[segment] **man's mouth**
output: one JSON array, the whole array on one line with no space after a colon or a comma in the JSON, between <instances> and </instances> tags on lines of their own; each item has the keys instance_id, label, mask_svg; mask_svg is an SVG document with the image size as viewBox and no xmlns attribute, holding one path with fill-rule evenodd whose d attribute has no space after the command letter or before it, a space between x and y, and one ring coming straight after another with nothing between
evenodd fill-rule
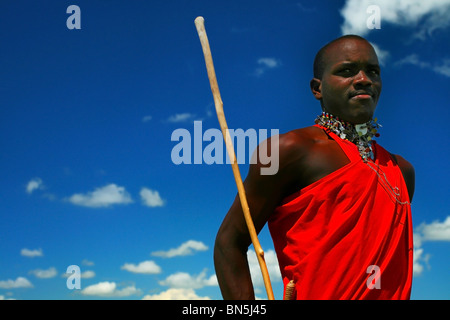
<instances>
[{"instance_id":1,"label":"man's mouth","mask_svg":"<svg viewBox=\"0 0 450 320\"><path fill-rule=\"evenodd\" d=\"M349 96L350 96L350 99L369 99L373 98L373 93L370 91L353 91L355 92L351 92Z\"/></svg>"}]
</instances>

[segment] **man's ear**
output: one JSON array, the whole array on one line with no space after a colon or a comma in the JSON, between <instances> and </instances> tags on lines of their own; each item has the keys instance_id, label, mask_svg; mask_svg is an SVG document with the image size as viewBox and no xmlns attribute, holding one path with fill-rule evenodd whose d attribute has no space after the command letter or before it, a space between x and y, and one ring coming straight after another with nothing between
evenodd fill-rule
<instances>
[{"instance_id":1,"label":"man's ear","mask_svg":"<svg viewBox=\"0 0 450 320\"><path fill-rule=\"evenodd\" d=\"M316 78L313 78L310 82L310 87L313 94L317 100L321 100L322 99L322 95L321 91L322 85L321 80Z\"/></svg>"}]
</instances>

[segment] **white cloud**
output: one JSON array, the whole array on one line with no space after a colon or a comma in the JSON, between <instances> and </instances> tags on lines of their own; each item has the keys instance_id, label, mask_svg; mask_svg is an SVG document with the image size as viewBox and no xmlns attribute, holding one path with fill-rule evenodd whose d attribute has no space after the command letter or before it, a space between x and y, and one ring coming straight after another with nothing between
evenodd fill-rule
<instances>
[{"instance_id":1,"label":"white cloud","mask_svg":"<svg viewBox=\"0 0 450 320\"><path fill-rule=\"evenodd\" d=\"M91 261L87 259L83 259L82 261L82 265L89 266L94 266L94 262Z\"/></svg>"},{"instance_id":2,"label":"white cloud","mask_svg":"<svg viewBox=\"0 0 450 320\"><path fill-rule=\"evenodd\" d=\"M341 10L341 14L344 19L341 29L342 34L357 34L363 36L367 35L372 29L367 28L367 20L373 13L367 12L367 8L371 5L377 5L380 9L381 28L386 24L391 24L411 29L411 39L425 39L438 29L444 29L450 27L450 19L447 18L450 14L450 0L429 0L425 1L421 0L347 0L344 6ZM417 55L413 54L396 63L399 64L412 64L422 68L426 68L450 78L450 59L443 59L439 62L432 63L420 60ZM381 65L384 65L389 53L378 46L372 43L377 53Z\"/></svg>"},{"instance_id":3,"label":"white cloud","mask_svg":"<svg viewBox=\"0 0 450 320\"><path fill-rule=\"evenodd\" d=\"M164 206L164 201L160 196L159 192L155 190L153 190L143 187L140 192L140 194L142 202L145 206L152 207L159 207Z\"/></svg>"},{"instance_id":4,"label":"white cloud","mask_svg":"<svg viewBox=\"0 0 450 320\"><path fill-rule=\"evenodd\" d=\"M161 267L157 265L154 261L148 260L150 261L145 261L141 262L137 265L129 263L125 263L120 269L125 270L133 273L150 274L157 274L161 273Z\"/></svg>"},{"instance_id":5,"label":"white cloud","mask_svg":"<svg viewBox=\"0 0 450 320\"><path fill-rule=\"evenodd\" d=\"M396 62L395 66L401 66L407 64L414 65L420 68L424 69L428 69L445 76L450 78L450 59L444 59L437 63L432 64L432 63L421 60L417 54L411 54Z\"/></svg>"},{"instance_id":6,"label":"white cloud","mask_svg":"<svg viewBox=\"0 0 450 320\"><path fill-rule=\"evenodd\" d=\"M88 270L81 272L80 277L82 279L87 279L94 278L96 274L95 273L95 272L91 270ZM71 274L73 273L63 273L60 277L67 278L73 275Z\"/></svg>"},{"instance_id":7,"label":"white cloud","mask_svg":"<svg viewBox=\"0 0 450 320\"><path fill-rule=\"evenodd\" d=\"M170 116L167 120L168 122L173 123L177 123L189 121L194 119L196 115L195 114L187 113L179 113L181 114L177 114Z\"/></svg>"},{"instance_id":8,"label":"white cloud","mask_svg":"<svg viewBox=\"0 0 450 320\"><path fill-rule=\"evenodd\" d=\"M424 270L424 263L429 269L429 265L428 262L430 258L430 254L425 255L424 252L423 248L417 247L414 248L413 257L413 275L416 276L421 275Z\"/></svg>"},{"instance_id":9,"label":"white cloud","mask_svg":"<svg viewBox=\"0 0 450 320\"><path fill-rule=\"evenodd\" d=\"M57 271L56 268L52 267L49 267L51 268L45 270L41 269L38 269L30 271L29 273L32 274L38 278L42 279L46 279L55 277L57 275Z\"/></svg>"},{"instance_id":10,"label":"white cloud","mask_svg":"<svg viewBox=\"0 0 450 320\"><path fill-rule=\"evenodd\" d=\"M257 60L257 64L260 66L255 69L254 75L257 76L262 76L267 70L276 68L281 66L281 61L277 59L270 57L262 57Z\"/></svg>"},{"instance_id":11,"label":"white cloud","mask_svg":"<svg viewBox=\"0 0 450 320\"><path fill-rule=\"evenodd\" d=\"M41 257L43 256L43 252L41 248L32 250L26 248L22 248L24 249L21 249L20 254L23 256L32 258L37 257Z\"/></svg>"},{"instance_id":12,"label":"white cloud","mask_svg":"<svg viewBox=\"0 0 450 320\"><path fill-rule=\"evenodd\" d=\"M98 188L91 192L84 194L80 194L82 193L72 195L68 200L70 202L76 205L94 208L103 207L108 207L112 205L123 204L127 204L133 202L131 197L124 187L117 186L116 184L110 184L103 187Z\"/></svg>"},{"instance_id":13,"label":"white cloud","mask_svg":"<svg viewBox=\"0 0 450 320\"><path fill-rule=\"evenodd\" d=\"M444 59L433 67L433 71L434 71L447 77L450 77L450 58L446 58Z\"/></svg>"},{"instance_id":14,"label":"white cloud","mask_svg":"<svg viewBox=\"0 0 450 320\"><path fill-rule=\"evenodd\" d=\"M182 256L191 255L193 254L193 251L204 251L208 250L208 248L203 242L192 240L188 240L180 245L178 248L174 248L167 251L160 251L152 252L152 255L155 256L166 258L170 258L178 256Z\"/></svg>"},{"instance_id":15,"label":"white cloud","mask_svg":"<svg viewBox=\"0 0 450 320\"><path fill-rule=\"evenodd\" d=\"M277 282L281 281L281 275L277 258L276 254L274 250L267 250L267 252L264 252L264 257L268 270L271 282ZM262 276L261 270L254 250L248 250L247 255L251 276L253 284L256 287L264 286L264 282Z\"/></svg>"},{"instance_id":16,"label":"white cloud","mask_svg":"<svg viewBox=\"0 0 450 320\"><path fill-rule=\"evenodd\" d=\"M83 272L80 275L81 278L83 279L87 279L95 277L95 272L91 270L87 270ZM65 273L68 275L71 275L69 274Z\"/></svg>"},{"instance_id":17,"label":"white cloud","mask_svg":"<svg viewBox=\"0 0 450 320\"><path fill-rule=\"evenodd\" d=\"M86 295L92 296L111 297L127 297L133 295L141 295L142 291L138 289L134 286L129 286L122 289L118 289L116 282L110 282L106 281L104 282L100 282L96 284L87 287L81 290L81 294Z\"/></svg>"},{"instance_id":18,"label":"white cloud","mask_svg":"<svg viewBox=\"0 0 450 320\"><path fill-rule=\"evenodd\" d=\"M201 297L197 295L193 289L173 288L171 288L166 291L164 291L158 294L151 295L147 295L143 297L143 300L210 300L210 298L208 297Z\"/></svg>"},{"instance_id":19,"label":"white cloud","mask_svg":"<svg viewBox=\"0 0 450 320\"><path fill-rule=\"evenodd\" d=\"M381 27L382 29L385 22L386 23L407 27L419 27L419 31L413 37L424 39L427 35L431 35L435 30L445 28L450 26L450 21L448 17L450 14L450 0L355 0L347 0L344 6L341 10L341 14L344 18L344 22L341 26L341 30L343 34L357 34L363 36L369 33L371 29L367 29L367 20L371 14L366 12L367 8L371 5L376 5L380 7Z\"/></svg>"},{"instance_id":20,"label":"white cloud","mask_svg":"<svg viewBox=\"0 0 450 320\"><path fill-rule=\"evenodd\" d=\"M397 66L400 66L406 64L410 64L415 65L422 68L428 68L431 66L430 64L426 62L420 61L418 55L416 54L410 54L396 63Z\"/></svg>"},{"instance_id":21,"label":"white cloud","mask_svg":"<svg viewBox=\"0 0 450 320\"><path fill-rule=\"evenodd\" d=\"M148 115L146 117L145 115L142 119L142 122L146 123L144 122L150 122L148 121L152 120L152 116Z\"/></svg>"},{"instance_id":22,"label":"white cloud","mask_svg":"<svg viewBox=\"0 0 450 320\"><path fill-rule=\"evenodd\" d=\"M390 53L386 50L381 49L377 44L371 42L371 44L373 47L377 55L379 63L382 66L386 65L386 62L390 55Z\"/></svg>"},{"instance_id":23,"label":"white cloud","mask_svg":"<svg viewBox=\"0 0 450 320\"><path fill-rule=\"evenodd\" d=\"M414 237L414 256L413 273L415 276L421 274L424 270L424 266L430 267L429 262L431 256L429 254L425 254L422 246L424 242L435 241L450 241L450 216L447 216L443 222L435 221L429 224L425 223L420 224L419 226L415 228Z\"/></svg>"},{"instance_id":24,"label":"white cloud","mask_svg":"<svg viewBox=\"0 0 450 320\"><path fill-rule=\"evenodd\" d=\"M44 189L43 188L43 183L41 179L39 178L35 178L31 180L30 180L27 185L26 187L26 191L28 194L32 194L33 192L33 191L41 189L40 190Z\"/></svg>"},{"instance_id":25,"label":"white cloud","mask_svg":"<svg viewBox=\"0 0 450 320\"><path fill-rule=\"evenodd\" d=\"M24 288L28 288L33 287L33 286L29 280L23 277L17 277L16 280L10 280L12 279L5 280L1 280L0 283L0 288L3 289L7 289Z\"/></svg>"},{"instance_id":26,"label":"white cloud","mask_svg":"<svg viewBox=\"0 0 450 320\"><path fill-rule=\"evenodd\" d=\"M416 229L420 236L422 241L450 241L450 216L447 216L443 222L435 221L429 224L423 223L419 225Z\"/></svg>"},{"instance_id":27,"label":"white cloud","mask_svg":"<svg viewBox=\"0 0 450 320\"><path fill-rule=\"evenodd\" d=\"M275 68L279 66L280 66L280 62L277 59L273 58L259 58L257 61L258 64L264 66L268 68Z\"/></svg>"},{"instance_id":28,"label":"white cloud","mask_svg":"<svg viewBox=\"0 0 450 320\"><path fill-rule=\"evenodd\" d=\"M191 275L184 272L180 272L173 274L169 276L164 280L159 282L159 284L164 286L168 286L172 288L197 289L202 288L206 286L217 286L218 284L217 279L215 274L207 278L206 274L206 270L204 270L198 275Z\"/></svg>"}]
</instances>

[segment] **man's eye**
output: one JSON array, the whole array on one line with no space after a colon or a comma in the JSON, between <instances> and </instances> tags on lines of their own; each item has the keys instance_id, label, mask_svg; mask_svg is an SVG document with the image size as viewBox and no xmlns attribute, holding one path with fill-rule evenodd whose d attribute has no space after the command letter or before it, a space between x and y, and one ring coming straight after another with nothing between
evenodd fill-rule
<instances>
[{"instance_id":1,"label":"man's eye","mask_svg":"<svg viewBox=\"0 0 450 320\"><path fill-rule=\"evenodd\" d=\"M340 74L344 76L350 76L354 73L353 72L350 68L344 68L346 69L342 69L339 71L339 75Z\"/></svg>"}]
</instances>

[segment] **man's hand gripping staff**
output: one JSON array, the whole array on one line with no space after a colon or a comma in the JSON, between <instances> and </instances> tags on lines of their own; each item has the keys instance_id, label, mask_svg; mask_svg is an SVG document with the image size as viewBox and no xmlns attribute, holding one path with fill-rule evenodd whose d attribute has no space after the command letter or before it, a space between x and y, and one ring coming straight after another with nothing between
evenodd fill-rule
<instances>
[{"instance_id":1,"label":"man's hand gripping staff","mask_svg":"<svg viewBox=\"0 0 450 320\"><path fill-rule=\"evenodd\" d=\"M214 68L212 56L204 24L204 17L197 17L195 20L195 24L201 44L205 60L209 80L214 100L217 115L226 146L227 151L230 159L233 172L238 191L240 201L251 240L254 247L261 270L267 294L269 300L274 300L274 296L266 263L264 257L264 252L259 242L247 201L244 187L237 162L236 157L223 110L223 104L220 93Z\"/></svg>"}]
</instances>

